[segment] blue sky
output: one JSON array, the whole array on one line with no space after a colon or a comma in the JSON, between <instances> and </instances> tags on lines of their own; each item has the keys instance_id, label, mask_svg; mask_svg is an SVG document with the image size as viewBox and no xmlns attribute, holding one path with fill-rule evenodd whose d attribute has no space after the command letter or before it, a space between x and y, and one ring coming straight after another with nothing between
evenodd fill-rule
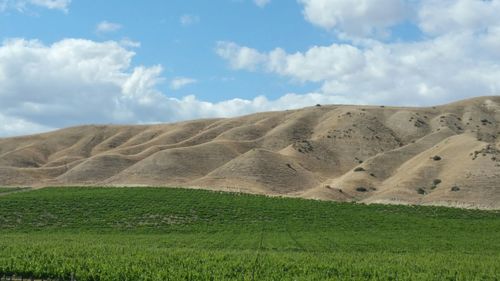
<instances>
[{"instance_id":1,"label":"blue sky","mask_svg":"<svg viewBox=\"0 0 500 281\"><path fill-rule=\"evenodd\" d=\"M0 136L27 134L87 123L134 124L168 122L198 118L235 116L260 111L289 109L323 103L411 105L432 105L480 95L498 95L500 91L500 21L497 16L500 11L500 1L460 0L240 0L145 1L49 0L0 0Z\"/></svg>"},{"instance_id":2,"label":"blue sky","mask_svg":"<svg viewBox=\"0 0 500 281\"><path fill-rule=\"evenodd\" d=\"M221 0L212 1L200 0L189 1L175 0L122 1L112 0L103 1L87 0L70 2L67 13L30 5L24 12L13 10L5 11L1 18L1 39L18 37L33 39L39 39L47 45L65 38L83 38L97 41L129 39L140 43L141 47L133 49L136 54L133 60L133 66L144 65L148 66L160 64L164 67L164 75L167 80L177 77L190 77L198 82L174 91L165 82L158 87L170 96L180 98L189 94L194 94L201 99L216 102L236 97L249 98L262 94L272 98L277 98L285 92L294 91L312 91L315 85L304 83L290 83L289 79L253 72L236 72L227 67L227 63L219 58L214 50L218 41L234 41L268 51L278 46L283 46L292 52L303 50L314 44L327 44L334 39L331 35L305 22L298 1L276 1L261 8L251 1ZM95 27L102 21L119 24L121 27L115 31L97 32ZM182 18L189 18L192 22L182 24Z\"/></svg>"}]
</instances>

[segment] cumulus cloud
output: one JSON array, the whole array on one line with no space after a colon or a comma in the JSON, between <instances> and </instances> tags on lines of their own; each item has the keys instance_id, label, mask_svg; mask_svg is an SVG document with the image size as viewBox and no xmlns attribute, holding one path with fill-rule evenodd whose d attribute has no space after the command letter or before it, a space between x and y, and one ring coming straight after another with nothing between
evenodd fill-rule
<instances>
[{"instance_id":1,"label":"cumulus cloud","mask_svg":"<svg viewBox=\"0 0 500 281\"><path fill-rule=\"evenodd\" d=\"M364 67L366 63L366 57L362 50L354 46L346 44L333 44L329 46L314 46L305 52L298 52L290 54L281 48L277 48L267 53L261 52L255 49L239 45L233 42L225 42L222 44L218 44L217 53L229 62L230 66L236 69L253 70L258 70L276 73L283 76L287 76L305 82L318 82L350 74Z\"/></svg>"},{"instance_id":2,"label":"cumulus cloud","mask_svg":"<svg viewBox=\"0 0 500 281\"><path fill-rule=\"evenodd\" d=\"M412 20L424 35L415 42L386 42L374 38L364 41L352 40L311 47L299 52L291 52L279 47L265 51L227 41L218 42L214 50L234 70L259 71L318 86L314 92L302 94L288 93L273 101L261 95L252 99L233 99L214 103L201 100L192 95L178 99L170 97L158 90L159 83L169 82L172 89L188 84L190 78L164 78L161 65L131 67L138 42L100 42L78 39L67 39L48 45L36 40L12 39L0 44L0 136L23 134L85 123L152 123L211 117L225 117L261 111L295 108L322 103L384 104L399 105L430 105L480 95L500 95L500 20L496 15L500 13L500 0L482 1L450 0L422 0L412 6L416 15ZM343 1L301 0L306 19L318 26L354 36L369 37L397 23L401 18L390 12L385 20L378 20L382 12L372 7L371 1L355 1L365 5L361 11L351 11L352 7L337 6L344 14L335 16L338 11L332 10L334 20L328 18L330 3ZM345 15L356 15L362 21L356 24L355 17ZM320 13L321 2L325 18ZM398 1L389 3L399 5Z\"/></svg>"},{"instance_id":3,"label":"cumulus cloud","mask_svg":"<svg viewBox=\"0 0 500 281\"><path fill-rule=\"evenodd\" d=\"M241 52L249 52L260 59L255 63L239 64L239 69L259 70L276 74L305 82L318 82L322 84L318 92L324 95L341 97L351 102L415 105L426 105L446 102L457 99L480 95L495 95L500 93L500 78L499 48L500 44L499 29L495 29L490 32L477 34L468 32L464 33L448 34L419 42L399 43L373 43L369 46L358 46L350 44L332 44L328 46L314 46L304 52L288 53L279 47L269 52L263 52L233 43L229 44L231 51L220 56L232 63L240 61Z\"/></svg>"},{"instance_id":4,"label":"cumulus cloud","mask_svg":"<svg viewBox=\"0 0 500 281\"><path fill-rule=\"evenodd\" d=\"M121 26L120 24L106 21L101 21L103 22L98 23L96 27L96 32L99 33L107 33L117 31L122 28L122 24Z\"/></svg>"},{"instance_id":5,"label":"cumulus cloud","mask_svg":"<svg viewBox=\"0 0 500 281\"><path fill-rule=\"evenodd\" d=\"M496 26L500 25L500 17L498 17L500 10L500 0L490 0L486 1L482 0L477 1L465 0L422 0L418 14L418 22L421 29L426 33L436 35L453 32L470 31L481 31L481 29L487 29L492 26Z\"/></svg>"},{"instance_id":6,"label":"cumulus cloud","mask_svg":"<svg viewBox=\"0 0 500 281\"><path fill-rule=\"evenodd\" d=\"M264 95L251 99L233 99L214 103L200 100L191 95L180 99L172 98L159 91L157 86L165 80L162 74L162 66L148 66L130 67L135 53L118 42L111 41L101 42L79 39L66 39L48 45L36 40L12 39L4 42L0 47L0 136L6 136L32 133L79 124L112 123L123 123L127 124L167 122L199 118L233 116L260 111L302 107L318 103L341 102L342 99L315 93L303 95L287 94L276 100L268 100Z\"/></svg>"},{"instance_id":7,"label":"cumulus cloud","mask_svg":"<svg viewBox=\"0 0 500 281\"><path fill-rule=\"evenodd\" d=\"M5 115L51 127L65 126L78 120L88 123L93 123L112 118L113 111L97 110L106 107L111 108L120 103L124 95L122 88L133 76L127 72L134 53L125 49L115 42L98 43L87 40L66 39L47 46L36 40L15 39L4 42L0 50L0 102L1 111Z\"/></svg>"},{"instance_id":8,"label":"cumulus cloud","mask_svg":"<svg viewBox=\"0 0 500 281\"><path fill-rule=\"evenodd\" d=\"M356 36L383 35L387 32L386 28L390 27L407 18L410 14L410 7L406 0L379 0L375 1L371 0L298 0L304 7L303 12L305 19L315 25L330 30L335 30L350 36Z\"/></svg>"},{"instance_id":9,"label":"cumulus cloud","mask_svg":"<svg viewBox=\"0 0 500 281\"><path fill-rule=\"evenodd\" d=\"M266 55L269 59L266 68L281 75L288 76L304 81L311 81L316 82L334 78L349 74L363 67L366 59L361 50L353 46L345 44L333 44L329 46L315 46L303 53L298 52L293 54L287 54L284 50L279 48L274 50Z\"/></svg>"},{"instance_id":10,"label":"cumulus cloud","mask_svg":"<svg viewBox=\"0 0 500 281\"><path fill-rule=\"evenodd\" d=\"M2 0L0 3L0 11L4 11L9 8L12 8L22 12L26 10L30 5L48 9L55 10L59 10L64 12L68 12L70 3L71 5L71 0Z\"/></svg>"},{"instance_id":11,"label":"cumulus cloud","mask_svg":"<svg viewBox=\"0 0 500 281\"><path fill-rule=\"evenodd\" d=\"M423 0L419 1L387 0L376 1L366 0L299 0L302 5L305 19L315 25L344 35L345 42L322 46L314 46L301 52L290 53L279 47L269 51L262 51L232 42L225 42L217 44L217 54L228 62L232 68L252 71L256 70L275 74L299 81L321 83L316 93L325 96L334 96L352 103L407 105L426 105L449 102L458 99L481 95L500 95L500 45L500 0L481 1L461 0ZM386 42L372 36L406 19L411 19L413 23L424 35L416 41L406 42Z\"/></svg>"},{"instance_id":12,"label":"cumulus cloud","mask_svg":"<svg viewBox=\"0 0 500 281\"><path fill-rule=\"evenodd\" d=\"M262 63L266 60L266 56L258 52L257 50L239 45L233 42L219 41L216 47L216 53L220 56L228 61L230 65L233 69L241 69L254 70L258 65Z\"/></svg>"},{"instance_id":13,"label":"cumulus cloud","mask_svg":"<svg viewBox=\"0 0 500 281\"><path fill-rule=\"evenodd\" d=\"M254 0L254 2L257 6L261 7L261 8L265 6L271 2L271 0Z\"/></svg>"},{"instance_id":14,"label":"cumulus cloud","mask_svg":"<svg viewBox=\"0 0 500 281\"><path fill-rule=\"evenodd\" d=\"M170 88L174 90L177 90L183 88L183 87L197 82L197 80L192 78L184 77L177 77L173 79L172 80L170 83Z\"/></svg>"},{"instance_id":15,"label":"cumulus cloud","mask_svg":"<svg viewBox=\"0 0 500 281\"><path fill-rule=\"evenodd\" d=\"M368 0L298 0L303 7L304 18L311 23L322 28L335 31L344 38L378 37L389 34L388 29L404 21L415 22L423 33L434 36L452 32L469 31L479 31L492 25L496 26L500 23L500 19L497 15L500 9L500 0L380 0L376 1Z\"/></svg>"},{"instance_id":16,"label":"cumulus cloud","mask_svg":"<svg viewBox=\"0 0 500 281\"><path fill-rule=\"evenodd\" d=\"M29 134L53 130L54 128L27 121L21 118L16 117L12 117L6 116L0 113L0 136L12 136Z\"/></svg>"}]
</instances>

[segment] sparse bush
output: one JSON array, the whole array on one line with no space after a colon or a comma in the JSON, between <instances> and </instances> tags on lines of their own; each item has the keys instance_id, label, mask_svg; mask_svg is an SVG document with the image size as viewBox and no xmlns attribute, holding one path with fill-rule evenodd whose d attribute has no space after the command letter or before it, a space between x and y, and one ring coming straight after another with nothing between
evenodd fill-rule
<instances>
[{"instance_id":1,"label":"sparse bush","mask_svg":"<svg viewBox=\"0 0 500 281\"><path fill-rule=\"evenodd\" d=\"M436 155L432 158L434 161L440 161L442 158L440 156Z\"/></svg>"},{"instance_id":2,"label":"sparse bush","mask_svg":"<svg viewBox=\"0 0 500 281\"><path fill-rule=\"evenodd\" d=\"M431 187L432 190L438 187L436 186L439 185L442 181L440 179L436 179L432 181L434 182L433 183Z\"/></svg>"}]
</instances>

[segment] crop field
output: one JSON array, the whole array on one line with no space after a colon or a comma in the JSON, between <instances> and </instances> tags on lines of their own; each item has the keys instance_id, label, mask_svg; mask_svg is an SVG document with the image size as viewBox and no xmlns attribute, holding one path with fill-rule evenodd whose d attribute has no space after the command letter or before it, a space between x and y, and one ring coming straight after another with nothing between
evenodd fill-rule
<instances>
[{"instance_id":1,"label":"crop field","mask_svg":"<svg viewBox=\"0 0 500 281\"><path fill-rule=\"evenodd\" d=\"M329 202L171 188L98 188L60 187L13 193L0 197L0 275L18 275L69 280L72 275L78 280L321 280L500 280L500 213L492 211L463 210L450 208L373 205Z\"/></svg>"},{"instance_id":2,"label":"crop field","mask_svg":"<svg viewBox=\"0 0 500 281\"><path fill-rule=\"evenodd\" d=\"M25 190L28 188L14 188L4 187L0 187L0 194L5 193L13 192L16 191Z\"/></svg>"}]
</instances>

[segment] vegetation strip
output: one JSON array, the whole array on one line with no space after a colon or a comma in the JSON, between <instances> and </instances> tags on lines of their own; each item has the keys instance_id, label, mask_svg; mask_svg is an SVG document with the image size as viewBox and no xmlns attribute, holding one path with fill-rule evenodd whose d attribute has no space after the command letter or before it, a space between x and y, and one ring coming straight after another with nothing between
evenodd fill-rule
<instances>
[{"instance_id":1,"label":"vegetation strip","mask_svg":"<svg viewBox=\"0 0 500 281\"><path fill-rule=\"evenodd\" d=\"M500 275L500 212L470 210L436 207L367 205L272 197L169 188L97 188L61 187L14 193L0 197L0 275L32 276L37 279L48 278L70 280L72 273L77 281L103 280L498 280Z\"/></svg>"}]
</instances>

